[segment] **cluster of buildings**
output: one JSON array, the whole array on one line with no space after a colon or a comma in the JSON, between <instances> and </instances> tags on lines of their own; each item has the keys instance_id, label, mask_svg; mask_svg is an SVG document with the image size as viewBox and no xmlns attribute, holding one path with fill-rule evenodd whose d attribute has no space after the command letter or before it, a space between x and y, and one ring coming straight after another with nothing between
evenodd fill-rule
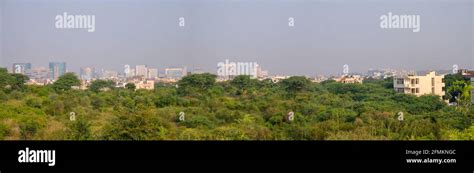
<instances>
[{"instance_id":1,"label":"cluster of buildings","mask_svg":"<svg viewBox=\"0 0 474 173\"><path fill-rule=\"evenodd\" d=\"M176 82L188 74L186 67L180 67L164 68L164 74L159 74L158 68L151 68L146 65L136 65L134 68L129 65L125 65L122 72L112 70L96 69L92 67L81 67L78 77L80 78L82 85L78 88L83 89L88 87L92 81L99 79L106 80L111 80L116 82L116 87L124 87L128 83L134 83L137 89L154 89L155 82L170 83ZM49 68L43 67L32 67L31 63L14 63L12 67L12 73L24 74L30 79L26 84L33 85L44 85L53 83L61 76L67 72L66 63L64 62L49 62Z\"/></svg>"},{"instance_id":2,"label":"cluster of buildings","mask_svg":"<svg viewBox=\"0 0 474 173\"><path fill-rule=\"evenodd\" d=\"M387 69L371 69L373 68L369 69L366 75L366 77L368 77L376 79L384 79L392 77L409 75L411 74L415 74L415 71L403 70L398 70L386 68Z\"/></svg>"},{"instance_id":3,"label":"cluster of buildings","mask_svg":"<svg viewBox=\"0 0 474 173\"><path fill-rule=\"evenodd\" d=\"M96 70L91 67L82 67L80 70L80 78L82 82L83 80L83 85L87 87L92 81L99 79L107 80L111 80L116 82L116 87L124 87L128 83L134 83L137 89L154 89L154 85L156 82L163 83L173 83L179 81L180 79L188 74L186 67L175 67L165 68L163 74L160 74L158 68L151 68L146 65L137 65L133 67L127 64L124 68L122 72L113 71L109 70Z\"/></svg>"},{"instance_id":4,"label":"cluster of buildings","mask_svg":"<svg viewBox=\"0 0 474 173\"><path fill-rule=\"evenodd\" d=\"M418 96L429 94L437 95L441 97L445 95L446 90L444 80L444 75L440 75L433 71L427 73L422 75L418 75L413 71L405 71L386 69L369 69L367 74L347 74L327 77L323 75L319 75L309 79L314 82L321 82L327 80L332 80L342 83L361 84L366 78L385 79L393 76L393 89L399 93L412 94ZM80 68L79 78L82 80L82 86L78 87L84 89L93 81L98 79L111 80L116 82L116 87L124 87L128 83L134 83L137 89L154 89L155 83L174 83L190 73L186 67L174 67L166 68L160 73L157 68L151 68L146 65L137 65L133 67L125 64L122 72L102 69L98 70L92 67L84 67ZM12 72L27 75L30 79L27 84L43 85L52 83L67 72L65 62L50 62L48 68L44 67L39 67L33 68L31 63L13 63ZM236 75L250 75L252 78L262 80L267 78L276 83L291 76L283 76L279 75L269 76L268 71L262 70L260 66L255 63L243 68L239 64L226 61L219 66L217 71L218 77L218 81L224 81L233 79ZM471 80L471 84L474 88L474 71L464 70L458 72ZM474 103L474 90L471 90L471 98ZM203 73L203 71L196 69L192 73ZM247 71L242 70L247 68Z\"/></svg>"},{"instance_id":5,"label":"cluster of buildings","mask_svg":"<svg viewBox=\"0 0 474 173\"><path fill-rule=\"evenodd\" d=\"M66 63L62 62L50 62L49 64L49 68L43 67L38 67L32 68L32 67L31 63L15 63L14 62L12 70L14 74L15 73L23 74L29 77L30 79L27 84L32 84L43 85L51 83L59 78L59 76L64 75L66 72Z\"/></svg>"}]
</instances>

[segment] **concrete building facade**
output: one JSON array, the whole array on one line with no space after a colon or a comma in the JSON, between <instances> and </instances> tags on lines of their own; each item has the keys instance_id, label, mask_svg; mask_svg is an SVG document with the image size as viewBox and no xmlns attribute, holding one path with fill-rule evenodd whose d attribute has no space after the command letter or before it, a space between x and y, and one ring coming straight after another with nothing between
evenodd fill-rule
<instances>
[{"instance_id":1,"label":"concrete building facade","mask_svg":"<svg viewBox=\"0 0 474 173\"><path fill-rule=\"evenodd\" d=\"M433 71L423 76L409 75L397 77L394 78L394 90L399 93L413 94L417 96L425 95L426 94L430 94L437 95L441 97L445 95L444 89L445 85L443 80L445 75L438 75Z\"/></svg>"}]
</instances>

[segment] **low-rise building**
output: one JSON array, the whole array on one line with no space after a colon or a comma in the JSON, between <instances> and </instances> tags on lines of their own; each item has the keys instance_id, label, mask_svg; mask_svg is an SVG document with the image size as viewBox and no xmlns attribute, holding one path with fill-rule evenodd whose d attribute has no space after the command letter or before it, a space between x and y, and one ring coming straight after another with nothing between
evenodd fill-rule
<instances>
[{"instance_id":1,"label":"low-rise building","mask_svg":"<svg viewBox=\"0 0 474 173\"><path fill-rule=\"evenodd\" d=\"M276 76L271 76L270 78L273 83L276 83L281 81L282 80L287 79L291 76L286 76L274 75Z\"/></svg>"},{"instance_id":2,"label":"low-rise building","mask_svg":"<svg viewBox=\"0 0 474 173\"><path fill-rule=\"evenodd\" d=\"M444 90L445 84L443 80L445 75L438 75L433 71L432 71L425 75L426 76L408 75L395 77L393 82L394 90L399 93L413 94L419 96L426 94L430 94L437 95L441 97L445 95L445 91Z\"/></svg>"},{"instance_id":3,"label":"low-rise building","mask_svg":"<svg viewBox=\"0 0 474 173\"><path fill-rule=\"evenodd\" d=\"M328 79L328 78L323 75L319 75L315 76L316 77L309 79L313 82L319 83L324 81Z\"/></svg>"},{"instance_id":4,"label":"low-rise building","mask_svg":"<svg viewBox=\"0 0 474 173\"><path fill-rule=\"evenodd\" d=\"M345 83L359 83L359 84L363 83L363 78L359 75L344 75L338 78L334 78L334 79L336 82Z\"/></svg>"},{"instance_id":5,"label":"low-rise building","mask_svg":"<svg viewBox=\"0 0 474 173\"><path fill-rule=\"evenodd\" d=\"M140 89L153 90L154 88L154 82L155 84L154 80L140 80L142 81L138 81L134 82L134 83L136 87L136 89Z\"/></svg>"}]
</instances>

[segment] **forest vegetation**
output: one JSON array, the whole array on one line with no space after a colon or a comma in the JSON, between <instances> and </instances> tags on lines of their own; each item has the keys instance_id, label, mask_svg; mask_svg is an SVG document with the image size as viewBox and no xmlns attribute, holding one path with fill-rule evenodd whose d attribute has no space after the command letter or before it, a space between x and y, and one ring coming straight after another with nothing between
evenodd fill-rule
<instances>
[{"instance_id":1,"label":"forest vegetation","mask_svg":"<svg viewBox=\"0 0 474 173\"><path fill-rule=\"evenodd\" d=\"M184 77L175 85L157 84L154 90L136 90L134 84L127 84L125 88L116 88L111 81L95 80L87 90L71 89L81 83L73 73L67 73L59 78L54 84L44 86L24 85L29 78L20 74L9 74L6 69L0 69L0 140L474 140L474 112L469 94L470 81L459 75L451 74L445 77L447 95L445 99L454 99L459 105L450 106L438 96L430 95L417 96L397 93L393 89L393 79L366 79L363 84L344 84L329 80L319 83L314 83L304 77L296 76L274 83L270 80L256 80L246 76L238 76L231 80L223 82L216 82L216 76L212 74L194 74ZM289 112L295 112L292 122L286 118ZM403 112L403 120L398 120L399 112ZM181 112L185 113L182 119L178 118ZM71 111L75 115L72 122Z\"/></svg>"}]
</instances>

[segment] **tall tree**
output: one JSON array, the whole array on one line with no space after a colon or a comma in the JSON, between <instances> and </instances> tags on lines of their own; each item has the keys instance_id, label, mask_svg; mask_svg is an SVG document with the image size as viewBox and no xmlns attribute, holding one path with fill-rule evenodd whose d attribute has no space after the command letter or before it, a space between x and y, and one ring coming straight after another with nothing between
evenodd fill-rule
<instances>
[{"instance_id":1,"label":"tall tree","mask_svg":"<svg viewBox=\"0 0 474 173\"><path fill-rule=\"evenodd\" d=\"M136 87L134 83L128 83L125 85L125 89L126 88L133 91L137 88Z\"/></svg>"},{"instance_id":2,"label":"tall tree","mask_svg":"<svg viewBox=\"0 0 474 173\"><path fill-rule=\"evenodd\" d=\"M94 92L98 92L105 89L113 89L115 86L115 82L110 80L96 80L94 81L90 84L89 89Z\"/></svg>"},{"instance_id":3,"label":"tall tree","mask_svg":"<svg viewBox=\"0 0 474 173\"><path fill-rule=\"evenodd\" d=\"M470 99L470 91L471 87L468 83L463 80L459 80L451 83L451 85L448 89L448 94L454 98L452 98L450 99L457 98L454 100L459 101L466 101Z\"/></svg>"},{"instance_id":4,"label":"tall tree","mask_svg":"<svg viewBox=\"0 0 474 173\"><path fill-rule=\"evenodd\" d=\"M216 79L217 76L213 74L208 73L205 73L201 74L194 74L183 77L178 83L178 93L182 95L186 95L188 94L206 91L208 89L209 89L215 85Z\"/></svg>"},{"instance_id":5,"label":"tall tree","mask_svg":"<svg viewBox=\"0 0 474 173\"><path fill-rule=\"evenodd\" d=\"M25 88L25 84L29 79L29 77L25 75L21 74L11 74L13 78L12 84L11 85L12 89L19 90L23 90Z\"/></svg>"},{"instance_id":6,"label":"tall tree","mask_svg":"<svg viewBox=\"0 0 474 173\"><path fill-rule=\"evenodd\" d=\"M5 89L5 87L9 86L11 87L12 82L15 80L14 77L9 74L6 68L0 68L0 89Z\"/></svg>"},{"instance_id":7,"label":"tall tree","mask_svg":"<svg viewBox=\"0 0 474 173\"><path fill-rule=\"evenodd\" d=\"M459 73L455 74L448 74L444 76L445 87L448 88L452 86L454 82L459 81L464 81L469 84L470 82L470 80L466 78Z\"/></svg>"},{"instance_id":8,"label":"tall tree","mask_svg":"<svg viewBox=\"0 0 474 173\"><path fill-rule=\"evenodd\" d=\"M240 75L238 76L237 76L230 82L232 86L236 87L238 89L238 93L236 94L240 95L245 93L252 88L258 83L255 79L251 79L249 75Z\"/></svg>"},{"instance_id":9,"label":"tall tree","mask_svg":"<svg viewBox=\"0 0 474 173\"><path fill-rule=\"evenodd\" d=\"M59 91L65 91L70 90L72 86L78 86L80 85L80 81L76 75L73 73L69 72L67 73L66 73L62 76L59 77L58 80L53 83L53 89L58 92Z\"/></svg>"},{"instance_id":10,"label":"tall tree","mask_svg":"<svg viewBox=\"0 0 474 173\"><path fill-rule=\"evenodd\" d=\"M281 83L282 87L288 92L292 93L296 92L305 91L309 89L311 82L310 80L303 76L293 76L289 78L282 80Z\"/></svg>"}]
</instances>

